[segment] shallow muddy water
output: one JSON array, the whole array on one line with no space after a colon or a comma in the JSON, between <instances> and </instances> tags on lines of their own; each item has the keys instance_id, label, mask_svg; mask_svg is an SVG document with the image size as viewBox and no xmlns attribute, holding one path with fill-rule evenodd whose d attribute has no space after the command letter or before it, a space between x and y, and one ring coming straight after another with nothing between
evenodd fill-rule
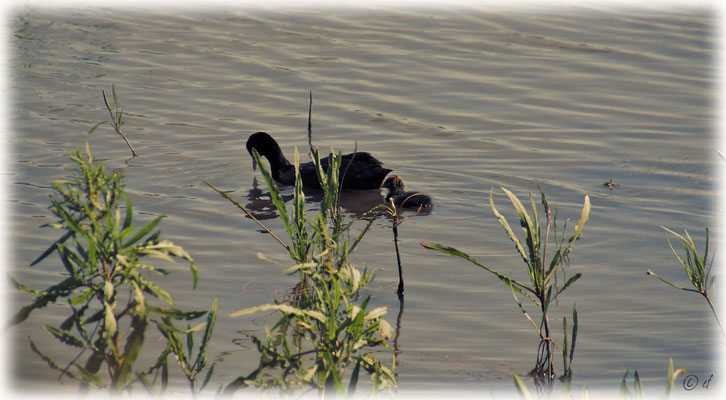
<instances>
[{"instance_id":1,"label":"shallow muddy water","mask_svg":"<svg viewBox=\"0 0 726 400\"><path fill-rule=\"evenodd\" d=\"M10 273L24 283L40 290L62 278L63 269L53 257L32 268L27 265L59 235L57 231L39 226L49 222L49 181L66 175L67 151L88 141L97 159L123 171L134 207L147 221L164 214L163 236L183 246L195 259L202 279L193 293L187 264L168 264L171 274L160 281L183 308L205 308L219 295L220 312L210 354L217 363L213 389L256 367L257 357L247 334L263 334L264 315L229 319L230 312L281 298L297 279L280 273L292 264L276 242L199 180L203 177L264 216L273 216L260 173L253 171L244 143L251 132L271 132L291 158L294 146L305 149L309 90L313 92L313 142L321 147L372 152L409 185L432 196L436 204L431 213L410 218L400 228L402 257L406 275L405 310L400 316L398 380L400 392L512 389L510 373L527 373L534 363L538 338L503 284L475 265L421 248L421 240L453 245L500 271L525 279L523 263L488 206L490 188L499 210L515 218L500 185L524 199L540 184L563 218L577 219L585 193L591 197L592 213L581 240L575 244L568 271L584 276L564 293L553 313L561 340L561 317L577 306L580 328L573 367L575 384L616 391L625 369L637 369L646 386L661 390L669 357L691 374L702 376L715 372L716 333L713 318L700 296L678 291L645 274L649 268L671 280L687 284L659 226L688 230L702 247L705 226L710 226L716 242L717 143L715 128L715 15L706 8L637 9L590 6L535 9L454 8L450 10L358 8L180 10L104 9L20 9L11 16L8 173ZM56 385L56 376L26 345L29 335L53 355L53 339L38 327L65 319L64 305L51 305L5 335L14 355L10 370L19 388L30 382ZM394 324L401 308L395 294L398 278L389 220L378 219L354 255L355 262L377 272L370 289L375 305L391 305L386 319ZM129 151L106 124L90 137L87 130L108 117L100 95L115 85L126 115L126 128L139 156L128 161ZM345 193L343 206L353 216L382 201L382 192ZM32 297L13 293L11 309L29 302ZM284 231L278 219L265 220L277 232ZM602 184L612 178L617 185L611 190Z\"/></svg>"}]
</instances>

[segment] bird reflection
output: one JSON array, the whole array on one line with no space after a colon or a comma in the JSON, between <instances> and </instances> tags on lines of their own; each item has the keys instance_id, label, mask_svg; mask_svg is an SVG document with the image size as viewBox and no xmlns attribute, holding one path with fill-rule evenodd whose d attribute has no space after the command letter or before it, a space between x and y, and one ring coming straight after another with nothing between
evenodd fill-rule
<instances>
[{"instance_id":1,"label":"bird reflection","mask_svg":"<svg viewBox=\"0 0 726 400\"><path fill-rule=\"evenodd\" d=\"M340 202L341 207L346 214L359 218L365 216L373 209L385 202L380 190L347 190L343 189L340 193ZM277 210L270 198L269 191L261 189L256 177L255 177L247 196L248 202L245 207L259 220L273 219L277 217ZM306 202L320 202L323 198L323 191L306 188L305 193ZM286 202L293 199L293 194L282 194L282 198ZM285 185L281 189L285 191Z\"/></svg>"},{"instance_id":2,"label":"bird reflection","mask_svg":"<svg viewBox=\"0 0 726 400\"><path fill-rule=\"evenodd\" d=\"M277 214L276 208L272 202L268 192L264 192L258 188L258 182L256 176L253 180L252 189L249 190L247 197L249 201L246 205L246 208L259 220L264 220L276 218ZM283 195L283 200L286 202L292 199L294 195ZM246 218L252 218L246 215Z\"/></svg>"}]
</instances>

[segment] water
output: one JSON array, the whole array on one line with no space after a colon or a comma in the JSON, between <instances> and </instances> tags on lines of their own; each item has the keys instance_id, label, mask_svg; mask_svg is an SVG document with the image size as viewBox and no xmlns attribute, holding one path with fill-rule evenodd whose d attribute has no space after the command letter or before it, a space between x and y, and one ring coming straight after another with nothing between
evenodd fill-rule
<instances>
[{"instance_id":1,"label":"water","mask_svg":"<svg viewBox=\"0 0 726 400\"><path fill-rule=\"evenodd\" d=\"M129 195L145 221L164 214L163 236L183 246L194 258L202 276L197 290L192 292L187 264L167 265L173 274L159 281L184 308L207 308L218 295L221 309L210 352L217 365L213 388L256 366L257 355L246 334L261 334L264 315L232 319L230 312L281 298L296 280L280 272L291 264L276 242L200 181L201 176L243 202L269 208L259 194L266 191L243 146L248 135L261 129L272 134L290 157L294 146L305 149L309 90L314 93L313 141L322 148L370 151L412 188L430 194L437 205L431 214L408 219L400 228L407 294L400 327L398 376L401 392L512 389L510 373L526 373L533 365L538 337L512 300L508 289L491 275L469 263L422 249L421 240L453 245L502 272L524 279L524 267L487 203L492 186L496 205L513 221L512 211L499 187L505 186L523 199L540 184L562 217L577 218L585 193L593 200L591 217L571 256L570 273L583 272L583 278L565 292L553 314L556 322L576 304L580 320L574 366L574 384L616 390L625 369L637 369L647 386L661 390L668 359L700 377L715 372L715 323L701 296L675 290L644 273L650 268L670 280L686 283L658 225L689 230L700 246L707 225L718 240L715 212L717 149L714 128L714 11L707 8L602 8L590 6L535 9L454 8L450 10L359 8L181 10L105 9L20 9L11 17L10 96L12 134L8 135L10 272L23 283L40 290L62 278L61 268L53 258L29 269L28 264L58 236L56 231L38 226L51 221L47 211L50 180L66 176L67 150L89 141L96 158L124 171ZM8 342L15 352L10 371L19 388L32 382L56 385L56 377L27 346L28 335L52 355L64 355L39 326L58 323L66 315L62 305L50 305L10 332ZM376 305L391 305L387 320L394 324L399 313L396 266L389 221L378 219L355 255L355 261L377 271L371 291ZM105 125L89 137L85 132L107 117L100 93L115 84L125 112L127 130L139 156L131 160L124 142ZM347 196L346 210L353 215L383 199L377 192ZM11 309L31 301L31 296L13 293ZM284 231L277 219L265 220L274 231ZM612 178L619 185L610 190L602 184Z\"/></svg>"}]
</instances>

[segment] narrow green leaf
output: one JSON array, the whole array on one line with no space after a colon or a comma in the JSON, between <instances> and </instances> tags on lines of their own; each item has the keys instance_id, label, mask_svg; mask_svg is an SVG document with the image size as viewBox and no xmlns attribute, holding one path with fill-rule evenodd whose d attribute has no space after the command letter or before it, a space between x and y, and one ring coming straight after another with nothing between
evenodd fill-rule
<instances>
[{"instance_id":1,"label":"narrow green leaf","mask_svg":"<svg viewBox=\"0 0 726 400\"><path fill-rule=\"evenodd\" d=\"M44 327L49 333L55 337L61 342L69 345L75 347L84 348L86 344L82 340L77 338L71 334L67 331L56 328L52 326L44 325Z\"/></svg>"},{"instance_id":2,"label":"narrow green leaf","mask_svg":"<svg viewBox=\"0 0 726 400\"><path fill-rule=\"evenodd\" d=\"M213 375L216 364L217 363L213 363L207 371L207 372L203 381L200 387L199 386L199 391L200 391L206 387L212 376Z\"/></svg>"},{"instance_id":3,"label":"narrow green leaf","mask_svg":"<svg viewBox=\"0 0 726 400\"><path fill-rule=\"evenodd\" d=\"M571 365L573 360L576 343L579 325L578 321L577 312L575 305L573 304L572 316L573 318L573 326L572 330L571 345L569 353L569 365Z\"/></svg>"},{"instance_id":4,"label":"narrow green leaf","mask_svg":"<svg viewBox=\"0 0 726 400\"><path fill-rule=\"evenodd\" d=\"M137 242L154 229L165 216L162 215L156 218L138 231L132 237L125 241L122 245L123 248L127 248L131 246Z\"/></svg>"},{"instance_id":5,"label":"narrow green leaf","mask_svg":"<svg viewBox=\"0 0 726 400\"><path fill-rule=\"evenodd\" d=\"M312 310L305 310L282 304L266 304L237 311L237 312L230 314L230 317L236 317L253 313L260 311L277 310L281 311L284 313L303 316L308 316L317 320L324 324L327 324L327 317L320 312Z\"/></svg>"},{"instance_id":6,"label":"narrow green leaf","mask_svg":"<svg viewBox=\"0 0 726 400\"><path fill-rule=\"evenodd\" d=\"M379 318L385 315L388 311L388 306L383 306L375 308L374 309L368 312L365 316L365 321L369 321L375 318Z\"/></svg>"},{"instance_id":7,"label":"narrow green leaf","mask_svg":"<svg viewBox=\"0 0 726 400\"><path fill-rule=\"evenodd\" d=\"M69 298L69 305L70 303L74 307L86 302L95 294L95 290L94 290L90 288L85 290L79 295L74 297Z\"/></svg>"},{"instance_id":8,"label":"narrow green leaf","mask_svg":"<svg viewBox=\"0 0 726 400\"><path fill-rule=\"evenodd\" d=\"M583 274L579 272L569 278L568 279L565 283L557 292L554 297L555 299L561 293L565 291L570 285L579 279L582 275Z\"/></svg>"},{"instance_id":9,"label":"narrow green leaf","mask_svg":"<svg viewBox=\"0 0 726 400\"><path fill-rule=\"evenodd\" d=\"M528 389L520 377L516 374L512 374L513 379L518 392L520 396L527 400L533 399Z\"/></svg>"},{"instance_id":10,"label":"narrow green leaf","mask_svg":"<svg viewBox=\"0 0 726 400\"><path fill-rule=\"evenodd\" d=\"M74 264L83 267L84 263L75 253L62 244L57 244L58 248L57 249L62 263L67 272L73 277L78 277L78 272L74 266Z\"/></svg>"},{"instance_id":11,"label":"narrow green leaf","mask_svg":"<svg viewBox=\"0 0 726 400\"><path fill-rule=\"evenodd\" d=\"M535 294L533 289L514 280L505 275L498 272L482 264L467 254L455 248L437 243L423 242L420 245L430 250L436 250L448 255L465 259L477 265L494 274L508 286L515 285L520 287L514 290L520 291L519 288L529 291L533 294Z\"/></svg>"},{"instance_id":12,"label":"narrow green leaf","mask_svg":"<svg viewBox=\"0 0 726 400\"><path fill-rule=\"evenodd\" d=\"M151 313L175 320L190 320L195 319L207 314L208 310L196 310L184 311L174 308L147 306L148 313Z\"/></svg>"},{"instance_id":13,"label":"narrow green leaf","mask_svg":"<svg viewBox=\"0 0 726 400\"><path fill-rule=\"evenodd\" d=\"M68 231L57 240L49 247L39 256L33 261L30 264L31 267L35 265L44 259L49 255L55 251L56 251L58 245L64 243L67 239L71 237L73 233L72 231Z\"/></svg>"},{"instance_id":14,"label":"narrow green leaf","mask_svg":"<svg viewBox=\"0 0 726 400\"><path fill-rule=\"evenodd\" d=\"M634 370L634 390L635 394L638 398L642 397L642 385L637 370Z\"/></svg>"},{"instance_id":15,"label":"narrow green leaf","mask_svg":"<svg viewBox=\"0 0 726 400\"><path fill-rule=\"evenodd\" d=\"M621 399L624 399L625 397L630 395L630 390L628 389L627 382L627 375L629 374L629 370L626 370L625 374L624 374L620 384L620 388L619 391Z\"/></svg>"},{"instance_id":16,"label":"narrow green leaf","mask_svg":"<svg viewBox=\"0 0 726 400\"><path fill-rule=\"evenodd\" d=\"M571 246L573 242L577 240L581 237L583 228L585 224L589 219L589 214L591 209L591 205L589 196L585 194L584 198L584 202L581 214L575 226L573 235L568 241Z\"/></svg>"},{"instance_id":17,"label":"narrow green leaf","mask_svg":"<svg viewBox=\"0 0 726 400\"><path fill-rule=\"evenodd\" d=\"M70 295L74 290L80 286L81 282L76 277L70 277L57 284L50 287L43 291L34 290L27 287L11 277L12 284L19 290L32 293L39 294L30 305L22 307L9 321L9 325L19 324L29 317L30 313L36 309L45 307L50 302L55 301L58 297Z\"/></svg>"},{"instance_id":18,"label":"narrow green leaf","mask_svg":"<svg viewBox=\"0 0 726 400\"><path fill-rule=\"evenodd\" d=\"M517 213L523 228L524 228L530 231L530 235L534 238L538 237L537 236L537 232L532 229L536 228L536 224L530 217L523 205L517 197L510 191L503 187L501 187L510 200Z\"/></svg>"},{"instance_id":19,"label":"narrow green leaf","mask_svg":"<svg viewBox=\"0 0 726 400\"><path fill-rule=\"evenodd\" d=\"M89 135L95 132L98 127L103 124L107 122L106 121L102 121L93 126L87 133Z\"/></svg>"},{"instance_id":20,"label":"narrow green leaf","mask_svg":"<svg viewBox=\"0 0 726 400\"><path fill-rule=\"evenodd\" d=\"M354 396L358 381L361 363L359 359L355 364L353 371L351 375L348 387L348 394L349 398Z\"/></svg>"},{"instance_id":21,"label":"narrow green leaf","mask_svg":"<svg viewBox=\"0 0 726 400\"><path fill-rule=\"evenodd\" d=\"M668 398L672 394L672 390L676 379L679 375L686 375L686 371L683 369L678 369L674 370L674 367L672 358L669 358L669 362L668 367L666 381L666 395Z\"/></svg>"},{"instance_id":22,"label":"narrow green leaf","mask_svg":"<svg viewBox=\"0 0 726 400\"><path fill-rule=\"evenodd\" d=\"M115 317L113 308L108 302L104 301L104 323L103 327L102 336L104 338L107 345L113 352L115 358L122 356L119 354L117 354L113 341L114 336L118 333L117 322Z\"/></svg>"},{"instance_id":23,"label":"narrow green leaf","mask_svg":"<svg viewBox=\"0 0 726 400\"><path fill-rule=\"evenodd\" d=\"M498 211L494 205L493 198L493 187L490 191L490 204L493 212L509 237L515 244L517 250L525 263L529 264L530 262L529 257L525 251L521 243L511 228L505 217Z\"/></svg>"},{"instance_id":24,"label":"narrow green leaf","mask_svg":"<svg viewBox=\"0 0 726 400\"><path fill-rule=\"evenodd\" d=\"M126 205L125 216L123 227L124 229L128 228L132 226L133 216L133 209L132 204L129 198L124 191L123 193L122 191L122 196L124 197Z\"/></svg>"},{"instance_id":25,"label":"narrow green leaf","mask_svg":"<svg viewBox=\"0 0 726 400\"><path fill-rule=\"evenodd\" d=\"M661 277L652 271L650 270L649 270L645 273L648 275L654 276L662 281L667 284L675 288L683 290L689 291L692 289L685 288L674 284Z\"/></svg>"}]
</instances>

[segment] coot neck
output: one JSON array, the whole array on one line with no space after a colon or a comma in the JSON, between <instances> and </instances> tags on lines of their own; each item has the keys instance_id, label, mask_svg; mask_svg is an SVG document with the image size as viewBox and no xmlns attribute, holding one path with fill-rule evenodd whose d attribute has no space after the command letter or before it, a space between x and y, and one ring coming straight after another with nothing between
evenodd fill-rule
<instances>
[{"instance_id":1,"label":"coot neck","mask_svg":"<svg viewBox=\"0 0 726 400\"><path fill-rule=\"evenodd\" d=\"M275 144L264 149L260 155L266 157L270 164L272 172L273 178L279 181L280 179L280 173L285 170L292 168L291 164L286 158L283 153L281 149L277 143L272 143Z\"/></svg>"}]
</instances>

